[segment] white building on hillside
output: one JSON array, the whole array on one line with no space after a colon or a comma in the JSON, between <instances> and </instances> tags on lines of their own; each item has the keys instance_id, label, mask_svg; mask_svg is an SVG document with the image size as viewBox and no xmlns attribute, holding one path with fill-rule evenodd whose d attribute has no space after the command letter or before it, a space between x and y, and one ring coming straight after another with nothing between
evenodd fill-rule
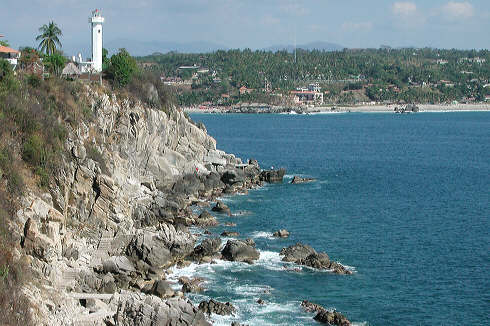
<instances>
[{"instance_id":1,"label":"white building on hillside","mask_svg":"<svg viewBox=\"0 0 490 326\"><path fill-rule=\"evenodd\" d=\"M92 57L93 67L96 72L102 72L102 56L103 42L102 25L104 22L104 17L101 16L101 12L97 9L92 12L92 17L89 18L89 23L91 23L92 35Z\"/></svg>"},{"instance_id":2,"label":"white building on hillside","mask_svg":"<svg viewBox=\"0 0 490 326\"><path fill-rule=\"evenodd\" d=\"M83 59L81 53L78 53L77 57L73 56L72 60L77 63L81 73L94 72L98 73L102 71L102 60L103 38L102 25L105 19L101 15L100 9L97 9L92 12L92 16L89 17L89 21L91 29L91 36L92 58L85 61Z\"/></svg>"}]
</instances>

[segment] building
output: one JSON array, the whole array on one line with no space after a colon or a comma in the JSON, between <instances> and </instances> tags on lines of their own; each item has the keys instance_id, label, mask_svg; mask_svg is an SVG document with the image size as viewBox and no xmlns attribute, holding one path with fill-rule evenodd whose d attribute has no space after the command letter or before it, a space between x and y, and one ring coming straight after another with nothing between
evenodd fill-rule
<instances>
[{"instance_id":1,"label":"building","mask_svg":"<svg viewBox=\"0 0 490 326\"><path fill-rule=\"evenodd\" d=\"M101 12L97 9L92 12L92 17L89 18L89 23L91 23L92 37L92 55L93 69L97 72L102 72L102 62L103 40L102 25L105 19L101 16Z\"/></svg>"},{"instance_id":2,"label":"building","mask_svg":"<svg viewBox=\"0 0 490 326\"><path fill-rule=\"evenodd\" d=\"M291 95L293 96L294 101L296 104L311 105L322 105L323 103L323 93L319 92L312 91L306 90L298 90L296 91L291 91Z\"/></svg>"},{"instance_id":3,"label":"building","mask_svg":"<svg viewBox=\"0 0 490 326\"><path fill-rule=\"evenodd\" d=\"M21 53L18 51L8 47L0 45L0 58L7 60L13 67L14 71L18 63L18 59L20 58Z\"/></svg>"}]
</instances>

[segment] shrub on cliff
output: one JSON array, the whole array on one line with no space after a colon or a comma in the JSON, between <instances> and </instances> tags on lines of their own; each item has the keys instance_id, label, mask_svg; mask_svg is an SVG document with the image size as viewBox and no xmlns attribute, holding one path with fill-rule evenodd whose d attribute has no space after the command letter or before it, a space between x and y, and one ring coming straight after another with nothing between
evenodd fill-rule
<instances>
[{"instance_id":1,"label":"shrub on cliff","mask_svg":"<svg viewBox=\"0 0 490 326\"><path fill-rule=\"evenodd\" d=\"M109 63L109 66L106 72L107 76L113 83L117 87L123 87L129 84L133 76L138 70L137 64L134 58L124 49L120 49L118 53L112 56Z\"/></svg>"}]
</instances>

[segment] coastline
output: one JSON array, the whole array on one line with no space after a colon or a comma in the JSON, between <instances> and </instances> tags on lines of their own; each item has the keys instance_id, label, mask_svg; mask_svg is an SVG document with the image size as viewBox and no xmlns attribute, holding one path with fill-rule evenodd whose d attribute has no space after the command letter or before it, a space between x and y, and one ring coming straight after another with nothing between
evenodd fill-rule
<instances>
[{"instance_id":1,"label":"coastline","mask_svg":"<svg viewBox=\"0 0 490 326\"><path fill-rule=\"evenodd\" d=\"M250 106L248 111L215 107L202 109L193 107L187 107L182 109L187 113L223 114L230 113L275 113L292 114L296 113L319 114L349 113L353 112L362 113L394 113L395 107L401 107L402 105L391 104L389 105L366 105L344 106L325 106L309 108L293 107L288 108L284 107L272 107L264 108L264 106ZM477 112L490 111L490 103L476 103L474 104L414 104L419 108L419 112Z\"/></svg>"}]
</instances>

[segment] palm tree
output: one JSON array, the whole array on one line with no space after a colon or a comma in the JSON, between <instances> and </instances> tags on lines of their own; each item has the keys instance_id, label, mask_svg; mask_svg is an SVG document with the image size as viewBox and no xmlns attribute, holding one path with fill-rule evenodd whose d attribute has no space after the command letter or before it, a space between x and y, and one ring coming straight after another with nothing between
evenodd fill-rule
<instances>
[{"instance_id":1,"label":"palm tree","mask_svg":"<svg viewBox=\"0 0 490 326\"><path fill-rule=\"evenodd\" d=\"M58 44L61 49L61 43L58 37L63 35L57 24L52 21L47 25L45 24L38 30L42 33L36 37L37 41L41 40L38 47L39 49L49 55L54 54L57 49Z\"/></svg>"}]
</instances>

